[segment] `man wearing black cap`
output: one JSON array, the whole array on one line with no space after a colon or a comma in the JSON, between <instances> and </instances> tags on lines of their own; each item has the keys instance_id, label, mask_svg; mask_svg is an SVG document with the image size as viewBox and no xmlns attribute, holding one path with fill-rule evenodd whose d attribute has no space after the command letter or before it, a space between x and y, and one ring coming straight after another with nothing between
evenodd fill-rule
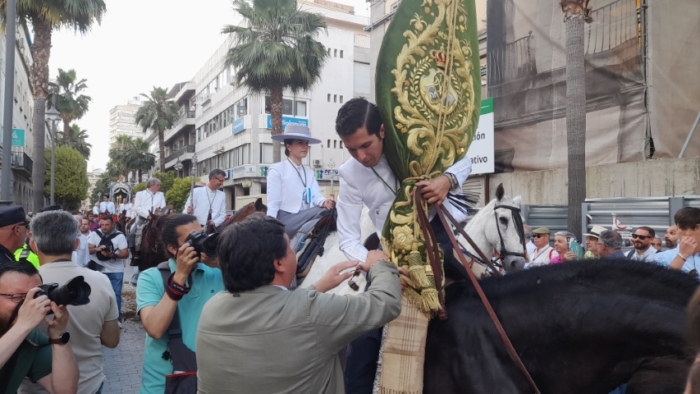
<instances>
[{"instance_id":1,"label":"man wearing black cap","mask_svg":"<svg viewBox=\"0 0 700 394\"><path fill-rule=\"evenodd\" d=\"M22 247L26 239L28 231L28 225L24 209L20 206L9 206L0 208L0 264L15 261L12 251Z\"/></svg>"}]
</instances>

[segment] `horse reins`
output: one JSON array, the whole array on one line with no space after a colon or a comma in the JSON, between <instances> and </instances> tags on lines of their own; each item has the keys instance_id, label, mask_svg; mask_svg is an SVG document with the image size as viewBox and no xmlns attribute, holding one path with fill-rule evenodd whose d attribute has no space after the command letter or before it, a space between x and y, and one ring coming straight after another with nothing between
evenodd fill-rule
<instances>
[{"instance_id":1,"label":"horse reins","mask_svg":"<svg viewBox=\"0 0 700 394\"><path fill-rule=\"evenodd\" d=\"M527 260L527 256L524 252L526 247L525 246L523 224L520 214L520 208L502 205L502 206L494 206L494 216L499 237L501 248L499 251L499 257L505 266L505 261L503 260L507 255L521 257ZM504 239L501 232L497 214L495 210L501 208L511 210L511 213L514 225L520 239L520 241L523 246L523 253L514 252L506 250Z\"/></svg>"},{"instance_id":2,"label":"horse reins","mask_svg":"<svg viewBox=\"0 0 700 394\"><path fill-rule=\"evenodd\" d=\"M438 205L436 211L450 239L457 254L469 277L497 330L509 354L528 382L535 391L536 394L540 394L540 391L513 346L501 323L476 278L471 270L458 242L456 240L450 226L447 221L446 215L455 227L459 229L459 224L449 212L444 205ZM479 254L484 255L481 251L476 248ZM472 244L473 248L476 245Z\"/></svg>"}]
</instances>

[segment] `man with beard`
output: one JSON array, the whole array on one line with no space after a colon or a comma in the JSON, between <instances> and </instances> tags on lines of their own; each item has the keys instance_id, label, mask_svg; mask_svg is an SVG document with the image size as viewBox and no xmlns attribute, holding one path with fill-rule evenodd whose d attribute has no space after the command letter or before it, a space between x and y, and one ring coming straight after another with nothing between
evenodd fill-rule
<instances>
[{"instance_id":1,"label":"man with beard","mask_svg":"<svg viewBox=\"0 0 700 394\"><path fill-rule=\"evenodd\" d=\"M678 227L675 225L669 226L664 237L665 242L668 249L672 249L678 246L678 240L680 236L678 231Z\"/></svg>"},{"instance_id":2,"label":"man with beard","mask_svg":"<svg viewBox=\"0 0 700 394\"><path fill-rule=\"evenodd\" d=\"M78 381L78 368L72 351L68 343L70 336L66 331L69 315L65 306L58 306L45 295L35 296L40 292L41 278L38 272L32 265L13 262L0 265L0 393L15 393L25 377L38 384L51 393L57 394L68 393L76 393ZM36 328L43 321L47 324L48 338ZM48 312L53 312L53 318L47 316Z\"/></svg>"},{"instance_id":3,"label":"man with beard","mask_svg":"<svg viewBox=\"0 0 700 394\"><path fill-rule=\"evenodd\" d=\"M632 238L634 249L627 253L627 257L631 260L649 262L653 262L654 256L657 252L656 248L651 247L651 241L655 236L655 232L652 228L645 226L641 226L635 230L634 234L632 234Z\"/></svg>"}]
</instances>

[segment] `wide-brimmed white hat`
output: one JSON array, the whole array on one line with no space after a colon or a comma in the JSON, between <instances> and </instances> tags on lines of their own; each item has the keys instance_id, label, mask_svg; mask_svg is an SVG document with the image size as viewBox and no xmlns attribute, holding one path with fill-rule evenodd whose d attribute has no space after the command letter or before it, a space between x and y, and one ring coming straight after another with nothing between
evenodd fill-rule
<instances>
[{"instance_id":1,"label":"wide-brimmed white hat","mask_svg":"<svg viewBox=\"0 0 700 394\"><path fill-rule=\"evenodd\" d=\"M288 124L285 128L283 134L279 135L272 135L271 138L274 141L284 142L284 140L288 139L299 140L303 140L308 141L309 144L319 144L322 142L320 140L310 137L310 130L307 126L292 124Z\"/></svg>"},{"instance_id":2,"label":"wide-brimmed white hat","mask_svg":"<svg viewBox=\"0 0 700 394\"><path fill-rule=\"evenodd\" d=\"M591 228L590 233L586 233L582 235L588 238L588 236L592 237L599 238L601 233L608 230L608 229L602 226L596 225L595 225Z\"/></svg>"}]
</instances>

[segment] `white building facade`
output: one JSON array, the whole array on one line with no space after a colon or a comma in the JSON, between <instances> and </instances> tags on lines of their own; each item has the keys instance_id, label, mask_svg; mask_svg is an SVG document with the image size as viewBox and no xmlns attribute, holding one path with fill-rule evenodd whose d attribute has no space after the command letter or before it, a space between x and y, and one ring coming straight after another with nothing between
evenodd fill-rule
<instances>
[{"instance_id":1,"label":"white building facade","mask_svg":"<svg viewBox=\"0 0 700 394\"><path fill-rule=\"evenodd\" d=\"M227 197L227 209L234 210L266 193L266 171L272 163L272 142L270 136L271 124L268 99L263 95L251 94L246 89L233 87L234 69L224 67L225 57L232 43L228 37L196 75L192 83L178 84L170 94L180 107L183 119L166 133L166 171L175 168L178 163L182 164L179 176L189 176L192 160L196 158L196 175L204 177L213 169L219 168L228 172L224 187ZM331 178L335 182L334 188L337 192L337 168L350 157L335 131L335 118L341 105L352 97L370 96L369 59L369 34L363 30L368 22L367 18L355 15L352 7L323 0L308 1L300 0L299 7L307 11L323 14L328 25L327 34L321 33L317 39L327 48L329 55L319 81L310 91L293 94L286 90L283 99L283 125L293 122L309 126L313 137L323 140L321 145L313 145L304 164L315 169L319 182L326 193L330 193Z\"/></svg>"},{"instance_id":2,"label":"white building facade","mask_svg":"<svg viewBox=\"0 0 700 394\"><path fill-rule=\"evenodd\" d=\"M126 135L133 138L144 138L145 134L140 126L138 126L135 121L135 117L136 113L143 103L138 97L131 98L133 99L128 100L126 105L117 105L110 110L109 135L110 145L114 144L118 136L122 135Z\"/></svg>"}]
</instances>

